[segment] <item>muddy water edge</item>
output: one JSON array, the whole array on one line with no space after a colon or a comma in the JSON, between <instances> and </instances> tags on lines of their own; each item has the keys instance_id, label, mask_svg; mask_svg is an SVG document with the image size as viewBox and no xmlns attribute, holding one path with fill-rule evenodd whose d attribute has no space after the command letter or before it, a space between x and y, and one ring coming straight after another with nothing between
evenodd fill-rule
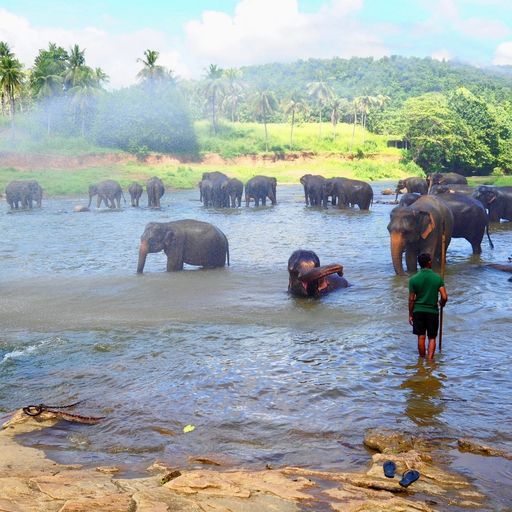
<instances>
[{"instance_id":1,"label":"muddy water edge","mask_svg":"<svg viewBox=\"0 0 512 512\"><path fill-rule=\"evenodd\" d=\"M475 438L512 452L511 364L510 341L511 286L507 275L485 267L486 262L504 263L512 248L512 226L504 222L490 229L496 247L492 252L484 239L482 257L474 257L466 240L454 240L449 248L446 281L450 299L445 318L444 350L433 365L419 361L407 318L407 279L394 276L389 251L388 219L392 205L376 203L370 212L325 210L304 207L301 186L279 187L277 207L247 208L225 211L202 208L196 191L172 192L165 196L162 210L124 208L120 211L73 212L73 206L86 199L45 200L42 210L9 214L5 203L0 206L2 241L0 248L0 408L5 411L40 402L61 404L87 398L79 413L107 415L107 419L92 428L66 423L23 438L22 443L43 448L51 459L69 463L121 465L126 474L141 474L155 459L186 466L190 456L217 456L228 464L254 467L294 465L326 470L362 469L369 459L361 442L368 427L387 427L440 439ZM231 267L207 271L190 268L180 273L166 274L164 254L149 255L144 275L135 275L139 238L147 222L176 220L189 217L213 223L225 232L230 242ZM351 287L318 301L293 299L287 295L286 260L296 248L315 249L323 263L341 262ZM511 461L501 461L490 479L484 463L455 451L444 454L445 462L470 477L489 497L490 507L503 507L512 500L508 483L512 475ZM374 184L376 199L388 185ZM182 433L188 423L196 427L192 433Z\"/></svg>"}]
</instances>

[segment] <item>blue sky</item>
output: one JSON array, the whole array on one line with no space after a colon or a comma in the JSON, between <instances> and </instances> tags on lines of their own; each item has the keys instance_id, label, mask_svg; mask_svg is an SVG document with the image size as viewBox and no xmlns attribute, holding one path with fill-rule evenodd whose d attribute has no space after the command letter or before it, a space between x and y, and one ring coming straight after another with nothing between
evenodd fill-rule
<instances>
[{"instance_id":1,"label":"blue sky","mask_svg":"<svg viewBox=\"0 0 512 512\"><path fill-rule=\"evenodd\" d=\"M61 0L0 0L0 40L6 40L28 68L40 47L45 47L50 40L67 47L75 42L86 48L86 57L92 66L101 66L109 74L115 87L132 83L137 70L137 59L147 47L161 52L161 63L170 67L183 76L198 76L209 63L216 63L224 67L319 57L381 56L395 54L458 60L481 66L496 64L512 64L512 11L509 0L229 0L150 1L94 0L77 3Z\"/></svg>"}]
</instances>

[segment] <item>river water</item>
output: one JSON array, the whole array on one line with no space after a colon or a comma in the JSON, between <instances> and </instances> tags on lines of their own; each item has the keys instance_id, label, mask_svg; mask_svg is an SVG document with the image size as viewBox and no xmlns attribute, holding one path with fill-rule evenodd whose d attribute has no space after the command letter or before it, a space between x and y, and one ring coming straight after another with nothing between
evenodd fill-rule
<instances>
[{"instance_id":1,"label":"river water","mask_svg":"<svg viewBox=\"0 0 512 512\"><path fill-rule=\"evenodd\" d=\"M2 241L0 248L0 410L5 412L33 403L63 404L87 398L77 413L108 416L97 427L63 423L24 439L24 443L41 447L55 460L87 464L117 464L135 475L157 459L172 465L187 465L190 456L212 456L229 464L253 467L297 465L323 469L352 470L364 468L369 458L361 442L368 427L387 427L445 439L470 436L512 451L510 316L512 308L510 275L484 267L489 262L504 263L512 251L512 223L492 225L493 251L484 239L482 257L474 257L466 240L454 240L448 250L446 284L451 299L446 309L443 351L432 365L418 361L415 339L407 322L407 278L395 277L390 256L387 226L391 204L374 204L371 212L327 210L304 207L301 186L280 186L277 207L218 210L202 208L196 190L167 193L161 211L125 207L120 211L72 212L74 204L85 204L84 198L45 200L42 210L9 214L5 203L0 206ZM143 276L135 275L139 239L147 222L173 220L189 217L214 223L227 234L230 244L231 267L213 270L188 269L179 273L165 273L165 254L149 254ZM341 262L351 287L316 301L288 297L286 260L297 247L316 250L322 263ZM482 479L476 463L465 465L455 451L445 456L491 496L489 503L497 508L511 501L512 465L502 464L499 476ZM373 184L377 200L388 183ZM195 431L184 434L184 425L195 425Z\"/></svg>"}]
</instances>

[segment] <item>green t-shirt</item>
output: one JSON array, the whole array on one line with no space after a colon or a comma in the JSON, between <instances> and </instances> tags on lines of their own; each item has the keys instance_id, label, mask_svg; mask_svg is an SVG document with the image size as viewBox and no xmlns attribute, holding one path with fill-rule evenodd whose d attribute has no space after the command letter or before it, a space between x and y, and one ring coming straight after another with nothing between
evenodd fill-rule
<instances>
[{"instance_id":1,"label":"green t-shirt","mask_svg":"<svg viewBox=\"0 0 512 512\"><path fill-rule=\"evenodd\" d=\"M438 313L438 293L440 288L444 286L444 280L429 268L422 269L409 280L409 292L415 293L416 297L413 312L419 312Z\"/></svg>"}]
</instances>

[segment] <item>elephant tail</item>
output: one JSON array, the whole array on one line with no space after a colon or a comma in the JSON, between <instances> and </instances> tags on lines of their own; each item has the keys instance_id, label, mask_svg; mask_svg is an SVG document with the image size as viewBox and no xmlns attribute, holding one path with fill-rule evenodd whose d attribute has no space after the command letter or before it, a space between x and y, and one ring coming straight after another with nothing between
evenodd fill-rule
<instances>
[{"instance_id":1,"label":"elephant tail","mask_svg":"<svg viewBox=\"0 0 512 512\"><path fill-rule=\"evenodd\" d=\"M230 262L229 247L229 243L226 238L227 247L226 249L227 261L227 265L230 266Z\"/></svg>"},{"instance_id":2,"label":"elephant tail","mask_svg":"<svg viewBox=\"0 0 512 512\"><path fill-rule=\"evenodd\" d=\"M486 232L489 242L491 249L494 249L494 245L490 237L489 232L489 223L487 223L486 228Z\"/></svg>"}]
</instances>

